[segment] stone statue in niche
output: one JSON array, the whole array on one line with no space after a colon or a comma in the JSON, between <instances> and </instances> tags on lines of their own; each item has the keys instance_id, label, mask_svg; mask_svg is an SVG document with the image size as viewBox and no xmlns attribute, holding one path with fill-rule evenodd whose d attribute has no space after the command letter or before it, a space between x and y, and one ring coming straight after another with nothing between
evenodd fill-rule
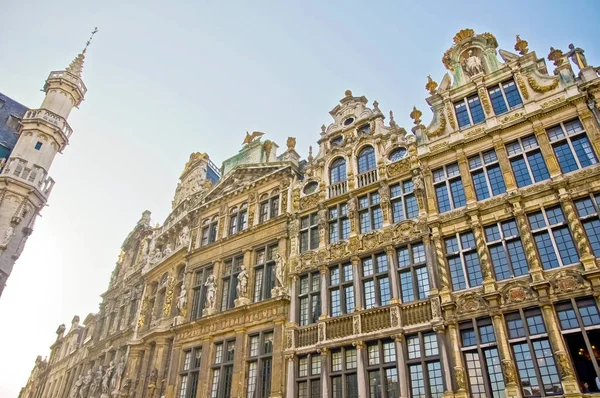
<instances>
[{"instance_id":1,"label":"stone statue in niche","mask_svg":"<svg viewBox=\"0 0 600 398\"><path fill-rule=\"evenodd\" d=\"M182 228L182 229L179 236L179 245L182 246L186 246L189 244L190 238L190 229L187 225Z\"/></svg>"},{"instance_id":2,"label":"stone statue in niche","mask_svg":"<svg viewBox=\"0 0 600 398\"><path fill-rule=\"evenodd\" d=\"M11 239L14 234L14 230L13 226L9 226L5 233L4 238L2 244L3 246L7 246Z\"/></svg>"},{"instance_id":3,"label":"stone statue in niche","mask_svg":"<svg viewBox=\"0 0 600 398\"><path fill-rule=\"evenodd\" d=\"M466 58L464 62L464 68L469 76L474 76L480 73L483 73L483 65L481 59L477 56L473 54L473 50L469 50Z\"/></svg>"},{"instance_id":4,"label":"stone statue in niche","mask_svg":"<svg viewBox=\"0 0 600 398\"><path fill-rule=\"evenodd\" d=\"M80 374L77 380L74 385L70 391L69 396L69 398L77 398L78 393L83 383L83 376L81 375Z\"/></svg>"},{"instance_id":5,"label":"stone statue in niche","mask_svg":"<svg viewBox=\"0 0 600 398\"><path fill-rule=\"evenodd\" d=\"M285 286L285 261L281 255L278 252L275 256L275 277L276 281L275 286L271 291L271 296L275 297L284 295L286 293Z\"/></svg>"},{"instance_id":6,"label":"stone statue in niche","mask_svg":"<svg viewBox=\"0 0 600 398\"><path fill-rule=\"evenodd\" d=\"M187 292L185 287L186 286L182 284L181 290L177 300L177 306L178 314L182 314L187 304Z\"/></svg>"},{"instance_id":7,"label":"stone statue in niche","mask_svg":"<svg viewBox=\"0 0 600 398\"><path fill-rule=\"evenodd\" d=\"M153 398L155 394L157 388L158 374L158 370L154 367L151 372L149 377L148 392L148 396L149 398Z\"/></svg>"},{"instance_id":8,"label":"stone statue in niche","mask_svg":"<svg viewBox=\"0 0 600 398\"><path fill-rule=\"evenodd\" d=\"M102 394L108 394L109 392L109 385L112 375L114 371L114 362L110 361L108 368L106 369L102 378Z\"/></svg>"},{"instance_id":9,"label":"stone statue in niche","mask_svg":"<svg viewBox=\"0 0 600 398\"><path fill-rule=\"evenodd\" d=\"M216 304L216 291L217 289L216 278L214 274L211 274L207 279L205 283L206 291L206 301L205 310L207 314L214 313Z\"/></svg>"},{"instance_id":10,"label":"stone statue in niche","mask_svg":"<svg viewBox=\"0 0 600 398\"><path fill-rule=\"evenodd\" d=\"M246 297L247 293L248 281L248 273L245 266L242 264L240 273L238 275L237 294L237 298Z\"/></svg>"},{"instance_id":11,"label":"stone statue in niche","mask_svg":"<svg viewBox=\"0 0 600 398\"><path fill-rule=\"evenodd\" d=\"M93 378L92 374L92 370L90 369L85 376L82 381L82 385L79 391L79 398L85 398L87 397L91 382Z\"/></svg>"},{"instance_id":12,"label":"stone statue in niche","mask_svg":"<svg viewBox=\"0 0 600 398\"><path fill-rule=\"evenodd\" d=\"M95 371L93 375L93 379L90 386L89 394L90 398L95 396L97 391L101 384L103 373L102 366L99 366L97 370Z\"/></svg>"}]
</instances>

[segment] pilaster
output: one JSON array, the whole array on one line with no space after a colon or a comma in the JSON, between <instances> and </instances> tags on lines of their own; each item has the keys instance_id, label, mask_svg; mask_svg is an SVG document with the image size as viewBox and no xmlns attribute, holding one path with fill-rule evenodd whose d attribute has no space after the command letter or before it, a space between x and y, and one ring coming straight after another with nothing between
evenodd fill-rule
<instances>
[{"instance_id":1,"label":"pilaster","mask_svg":"<svg viewBox=\"0 0 600 398\"><path fill-rule=\"evenodd\" d=\"M406 369L406 357L404 347L405 338L404 333L397 333L394 337L397 361L398 377L400 389L400 398L410 398L408 387L408 375Z\"/></svg>"},{"instance_id":2,"label":"pilaster","mask_svg":"<svg viewBox=\"0 0 600 398\"><path fill-rule=\"evenodd\" d=\"M294 354L286 354L285 357L287 371L286 374L286 389L285 398L295 398L295 368L295 358Z\"/></svg>"},{"instance_id":3,"label":"pilaster","mask_svg":"<svg viewBox=\"0 0 600 398\"><path fill-rule=\"evenodd\" d=\"M596 157L600 154L600 128L597 123L592 116L592 112L586 107L578 107L577 111L578 111L579 118L584 128L595 151Z\"/></svg>"},{"instance_id":4,"label":"pilaster","mask_svg":"<svg viewBox=\"0 0 600 398\"><path fill-rule=\"evenodd\" d=\"M246 349L247 338L246 333L246 329L242 327L242 328L235 329L235 336L234 369L234 375L233 380L238 382L233 382L231 388L231 397L246 396L247 383L245 381L246 379L239 376L247 374ZM275 371L275 365L271 370ZM277 347L274 343L272 347Z\"/></svg>"},{"instance_id":5,"label":"pilaster","mask_svg":"<svg viewBox=\"0 0 600 398\"><path fill-rule=\"evenodd\" d=\"M505 383L505 392L507 397L522 398L522 393L518 384L517 375L514 364L511 357L504 320L500 312L496 312L491 315L500 357L502 370Z\"/></svg>"},{"instance_id":6,"label":"pilaster","mask_svg":"<svg viewBox=\"0 0 600 398\"><path fill-rule=\"evenodd\" d=\"M533 238L524 210L520 201L512 201L512 211L518 226L524 248L527 261L529 267L533 282L540 282L544 280L543 270L534 243Z\"/></svg>"},{"instance_id":7,"label":"pilaster","mask_svg":"<svg viewBox=\"0 0 600 398\"><path fill-rule=\"evenodd\" d=\"M458 164L460 171L462 183L464 190L467 205L471 203L475 203L477 199L470 174L467 157L464 153L465 152L461 150L456 152Z\"/></svg>"},{"instance_id":8,"label":"pilaster","mask_svg":"<svg viewBox=\"0 0 600 398\"><path fill-rule=\"evenodd\" d=\"M507 154L505 145L498 133L493 136L493 141L494 147L498 160L505 184L507 192L511 192L516 190L517 186Z\"/></svg>"},{"instance_id":9,"label":"pilaster","mask_svg":"<svg viewBox=\"0 0 600 398\"><path fill-rule=\"evenodd\" d=\"M388 275L390 276L392 292L392 298L390 301L391 304L401 303L402 301L400 295L399 282L398 267L395 248L392 246L387 246L385 249L387 256L389 266L388 269Z\"/></svg>"},{"instance_id":10,"label":"pilaster","mask_svg":"<svg viewBox=\"0 0 600 398\"><path fill-rule=\"evenodd\" d=\"M554 178L555 177L561 176L561 171L557 160L552 147L549 141L547 133L544 127L541 123L537 123L539 124L534 124L534 130L537 141L543 156L546 162L550 176Z\"/></svg>"},{"instance_id":11,"label":"pilaster","mask_svg":"<svg viewBox=\"0 0 600 398\"><path fill-rule=\"evenodd\" d=\"M368 386L366 380L366 344L362 341L358 341L353 343L356 349L357 354L358 392L358 397L365 397L369 396Z\"/></svg>"},{"instance_id":12,"label":"pilaster","mask_svg":"<svg viewBox=\"0 0 600 398\"><path fill-rule=\"evenodd\" d=\"M353 282L354 292L361 292L361 282L359 266L360 264L360 258L357 256L353 256L351 259L353 270L353 276L354 274ZM355 310L360 311L364 309L364 299L362 294L355 294Z\"/></svg>"},{"instance_id":13,"label":"pilaster","mask_svg":"<svg viewBox=\"0 0 600 398\"><path fill-rule=\"evenodd\" d=\"M447 269L446 258L445 253L443 248L442 239L440 235L440 228L437 226L432 227L432 239L435 249L436 256L435 256L437 268L437 272L441 283L440 297L442 301L442 304L451 301L451 297L450 282L448 273Z\"/></svg>"},{"instance_id":14,"label":"pilaster","mask_svg":"<svg viewBox=\"0 0 600 398\"><path fill-rule=\"evenodd\" d=\"M321 314L320 319L327 319L330 315L329 294L327 286L327 278L329 269L325 265L321 265L319 269L320 273L320 283L321 305Z\"/></svg>"},{"instance_id":15,"label":"pilaster","mask_svg":"<svg viewBox=\"0 0 600 398\"><path fill-rule=\"evenodd\" d=\"M453 322L448 324L448 338L452 357L454 365L454 373L457 390L454 397L468 398L467 387L466 374L460 349L457 323Z\"/></svg>"},{"instance_id":16,"label":"pilaster","mask_svg":"<svg viewBox=\"0 0 600 398\"><path fill-rule=\"evenodd\" d=\"M478 255L480 260L481 270L484 277L483 284L485 294L486 293L491 293L496 291L496 286L495 281L492 275L489 252L484 237L484 233L479 216L472 213L470 216L469 224L474 234Z\"/></svg>"},{"instance_id":17,"label":"pilaster","mask_svg":"<svg viewBox=\"0 0 600 398\"><path fill-rule=\"evenodd\" d=\"M321 389L323 397L329 397L331 389L331 380L329 376L331 368L331 352L328 348L323 348L319 350L321 357Z\"/></svg>"},{"instance_id":18,"label":"pilaster","mask_svg":"<svg viewBox=\"0 0 600 398\"><path fill-rule=\"evenodd\" d=\"M559 188L559 198L567 217L567 221L574 238L580 258L585 270L588 271L593 270L597 268L594 255L592 249L579 218L576 214L574 204L569 193L563 188Z\"/></svg>"}]
</instances>

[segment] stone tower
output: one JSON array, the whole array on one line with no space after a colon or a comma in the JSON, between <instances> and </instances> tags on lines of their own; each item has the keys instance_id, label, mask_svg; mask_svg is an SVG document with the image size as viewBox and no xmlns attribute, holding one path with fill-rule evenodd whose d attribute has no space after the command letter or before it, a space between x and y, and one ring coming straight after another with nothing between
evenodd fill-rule
<instances>
[{"instance_id":1,"label":"stone tower","mask_svg":"<svg viewBox=\"0 0 600 398\"><path fill-rule=\"evenodd\" d=\"M0 297L16 260L18 259L31 232L37 215L47 202L54 183L48 172L56 154L64 150L73 131L67 121L70 112L83 101L86 91L82 78L82 73L86 50L85 48L65 70L50 72L43 89L47 95L38 109L30 109L24 115L18 129L18 140L8 157L0 160Z\"/></svg>"}]
</instances>

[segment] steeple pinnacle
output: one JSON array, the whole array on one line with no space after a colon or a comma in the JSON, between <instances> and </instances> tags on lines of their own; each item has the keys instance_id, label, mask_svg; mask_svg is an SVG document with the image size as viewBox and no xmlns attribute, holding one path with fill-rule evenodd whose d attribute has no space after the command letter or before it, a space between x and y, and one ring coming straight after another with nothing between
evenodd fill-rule
<instances>
[{"instance_id":1,"label":"steeple pinnacle","mask_svg":"<svg viewBox=\"0 0 600 398\"><path fill-rule=\"evenodd\" d=\"M86 45L81 53L77 55L77 56L66 69L66 71L80 78L82 77L83 66L85 59L85 54L88 47L90 45L94 35L98 32L97 26L91 33L90 37L86 43Z\"/></svg>"}]
</instances>

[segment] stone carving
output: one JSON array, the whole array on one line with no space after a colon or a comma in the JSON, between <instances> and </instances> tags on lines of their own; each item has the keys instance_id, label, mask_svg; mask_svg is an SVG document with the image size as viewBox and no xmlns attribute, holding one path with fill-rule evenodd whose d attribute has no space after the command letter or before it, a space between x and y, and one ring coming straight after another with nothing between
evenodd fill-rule
<instances>
[{"instance_id":1,"label":"stone carving","mask_svg":"<svg viewBox=\"0 0 600 398\"><path fill-rule=\"evenodd\" d=\"M483 65L481 60L478 56L474 55L472 50L469 50L466 58L464 62L464 68L469 76L474 76L480 73L483 73Z\"/></svg>"},{"instance_id":2,"label":"stone carving","mask_svg":"<svg viewBox=\"0 0 600 398\"><path fill-rule=\"evenodd\" d=\"M294 137L288 137L286 144L288 151L292 151L295 150L296 142L296 138Z\"/></svg>"},{"instance_id":3,"label":"stone carving","mask_svg":"<svg viewBox=\"0 0 600 398\"><path fill-rule=\"evenodd\" d=\"M427 77L427 83L425 87L427 91L428 91L430 95L435 95L436 93L436 89L438 86L438 84L434 81L433 80L429 74Z\"/></svg>"},{"instance_id":4,"label":"stone carving","mask_svg":"<svg viewBox=\"0 0 600 398\"><path fill-rule=\"evenodd\" d=\"M465 390L466 388L466 380L464 370L462 367L454 367L457 385L459 390Z\"/></svg>"},{"instance_id":5,"label":"stone carving","mask_svg":"<svg viewBox=\"0 0 600 398\"><path fill-rule=\"evenodd\" d=\"M361 322L360 315L353 315L353 334L357 335L362 333Z\"/></svg>"},{"instance_id":6,"label":"stone carving","mask_svg":"<svg viewBox=\"0 0 600 398\"><path fill-rule=\"evenodd\" d=\"M165 246L164 252L163 253L163 257L165 258L171 255L173 251L170 243L167 243Z\"/></svg>"},{"instance_id":7,"label":"stone carving","mask_svg":"<svg viewBox=\"0 0 600 398\"><path fill-rule=\"evenodd\" d=\"M569 51L564 55L568 58L581 70L589 66L588 65L586 58L583 53L584 53L584 50L580 48L575 48L573 44L569 44Z\"/></svg>"},{"instance_id":8,"label":"stone carving","mask_svg":"<svg viewBox=\"0 0 600 398\"><path fill-rule=\"evenodd\" d=\"M132 380L130 378L126 378L124 381L119 393L120 397L123 398L127 398L129 397Z\"/></svg>"},{"instance_id":9,"label":"stone carving","mask_svg":"<svg viewBox=\"0 0 600 398\"><path fill-rule=\"evenodd\" d=\"M504 299L504 303L507 304L518 303L534 299L536 296L534 292L526 284L514 283L510 283L503 287L502 292Z\"/></svg>"},{"instance_id":10,"label":"stone carving","mask_svg":"<svg viewBox=\"0 0 600 398\"><path fill-rule=\"evenodd\" d=\"M515 383L517 382L516 375L513 363L510 359L504 359L501 361L502 369L507 384Z\"/></svg>"},{"instance_id":11,"label":"stone carving","mask_svg":"<svg viewBox=\"0 0 600 398\"><path fill-rule=\"evenodd\" d=\"M316 193L311 195L300 198L299 202L299 206L300 210L305 210L303 209L311 208L317 206L320 200L318 193Z\"/></svg>"},{"instance_id":12,"label":"stone carving","mask_svg":"<svg viewBox=\"0 0 600 398\"><path fill-rule=\"evenodd\" d=\"M554 353L559 371L560 374L563 379L569 377L573 377L573 373L570 365L568 357L566 353L561 351L558 351Z\"/></svg>"},{"instance_id":13,"label":"stone carving","mask_svg":"<svg viewBox=\"0 0 600 398\"><path fill-rule=\"evenodd\" d=\"M78 394L79 391L83 383L83 376L81 375L80 374L78 378L71 389L69 394L69 398L77 398Z\"/></svg>"},{"instance_id":14,"label":"stone carving","mask_svg":"<svg viewBox=\"0 0 600 398\"><path fill-rule=\"evenodd\" d=\"M432 316L434 319L437 318L442 318L441 304L440 303L439 297L435 296L430 298L432 312Z\"/></svg>"},{"instance_id":15,"label":"stone carving","mask_svg":"<svg viewBox=\"0 0 600 398\"><path fill-rule=\"evenodd\" d=\"M461 296L457 301L457 312L462 314L463 313L469 313L484 309L487 307L484 300L475 293L471 293Z\"/></svg>"},{"instance_id":16,"label":"stone carving","mask_svg":"<svg viewBox=\"0 0 600 398\"><path fill-rule=\"evenodd\" d=\"M286 291L285 290L285 261L281 255L278 252L275 256L275 287L271 291L271 295L274 297L285 295Z\"/></svg>"},{"instance_id":17,"label":"stone carving","mask_svg":"<svg viewBox=\"0 0 600 398\"><path fill-rule=\"evenodd\" d=\"M247 293L248 281L248 273L245 266L242 263L240 272L238 275L238 281L236 289L237 289L237 297L239 298L246 297Z\"/></svg>"},{"instance_id":18,"label":"stone carving","mask_svg":"<svg viewBox=\"0 0 600 398\"><path fill-rule=\"evenodd\" d=\"M148 391L148 398L154 398L155 393L157 388L158 374L158 370L154 367L151 371L149 378Z\"/></svg>"},{"instance_id":19,"label":"stone carving","mask_svg":"<svg viewBox=\"0 0 600 398\"><path fill-rule=\"evenodd\" d=\"M177 299L177 303L176 307L179 315L182 315L186 307L187 303L187 292L185 286L185 284L182 284L181 288L180 293Z\"/></svg>"},{"instance_id":20,"label":"stone carving","mask_svg":"<svg viewBox=\"0 0 600 398\"><path fill-rule=\"evenodd\" d=\"M217 289L216 278L214 274L210 274L205 282L206 292L206 300L205 309L209 314L214 312L216 307L216 291Z\"/></svg>"},{"instance_id":21,"label":"stone carving","mask_svg":"<svg viewBox=\"0 0 600 398\"><path fill-rule=\"evenodd\" d=\"M170 315L172 306L173 304L173 299L175 284L175 278L173 277L167 276L168 281L167 284L165 299L165 303L163 307L163 314L166 318Z\"/></svg>"},{"instance_id":22,"label":"stone carving","mask_svg":"<svg viewBox=\"0 0 600 398\"><path fill-rule=\"evenodd\" d=\"M111 380L115 367L113 361L110 361L109 364L108 368L106 369L104 374L102 378L102 393L104 394L108 394L109 392L109 384Z\"/></svg>"},{"instance_id":23,"label":"stone carving","mask_svg":"<svg viewBox=\"0 0 600 398\"><path fill-rule=\"evenodd\" d=\"M571 292L587 288L586 283L581 275L575 272L571 271L559 271L552 276L550 282L553 289L554 293L558 294Z\"/></svg>"},{"instance_id":24,"label":"stone carving","mask_svg":"<svg viewBox=\"0 0 600 398\"><path fill-rule=\"evenodd\" d=\"M83 378L81 387L79 391L79 398L87 398L91 383L93 378L92 374L92 370L90 368L87 373L85 377Z\"/></svg>"},{"instance_id":25,"label":"stone carving","mask_svg":"<svg viewBox=\"0 0 600 398\"><path fill-rule=\"evenodd\" d=\"M186 224L182 229L179 235L179 239L178 246L186 246L189 244L190 240L190 229Z\"/></svg>"},{"instance_id":26,"label":"stone carving","mask_svg":"<svg viewBox=\"0 0 600 398\"><path fill-rule=\"evenodd\" d=\"M519 54L523 56L524 55L528 53L528 43L527 41L520 38L520 35L516 35L516 43L514 47L515 50L519 52Z\"/></svg>"},{"instance_id":27,"label":"stone carving","mask_svg":"<svg viewBox=\"0 0 600 398\"><path fill-rule=\"evenodd\" d=\"M11 239L14 234L14 228L11 226L9 226L6 231L3 239L2 246L7 246L9 243Z\"/></svg>"},{"instance_id":28,"label":"stone carving","mask_svg":"<svg viewBox=\"0 0 600 398\"><path fill-rule=\"evenodd\" d=\"M398 307L394 306L393 305L390 309L390 321L391 327L398 327L400 324L400 311Z\"/></svg>"},{"instance_id":29,"label":"stone carving","mask_svg":"<svg viewBox=\"0 0 600 398\"><path fill-rule=\"evenodd\" d=\"M99 366L95 372L93 373L93 377L92 381L90 385L89 394L90 398L95 396L98 389L101 385L102 380L103 372L102 366Z\"/></svg>"},{"instance_id":30,"label":"stone carving","mask_svg":"<svg viewBox=\"0 0 600 398\"><path fill-rule=\"evenodd\" d=\"M125 366L125 355L122 355L116 367L115 374L111 381L111 390L115 391L116 390L120 387L120 383L124 372Z\"/></svg>"}]
</instances>

